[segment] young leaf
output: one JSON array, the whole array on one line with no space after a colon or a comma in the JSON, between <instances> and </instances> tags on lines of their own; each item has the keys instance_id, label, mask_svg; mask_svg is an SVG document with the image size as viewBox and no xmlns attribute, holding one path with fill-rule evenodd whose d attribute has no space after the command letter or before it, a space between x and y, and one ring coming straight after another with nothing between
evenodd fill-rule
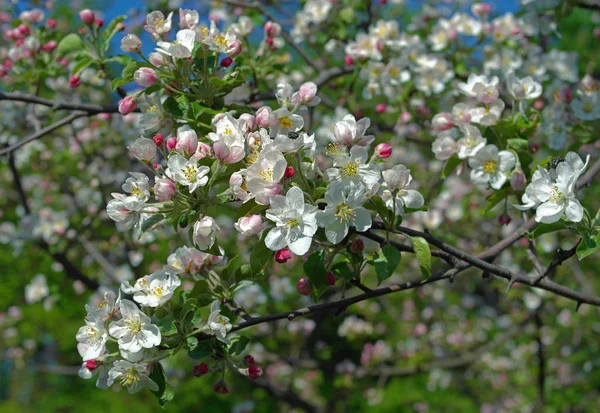
<instances>
[{"instance_id":1,"label":"young leaf","mask_svg":"<svg viewBox=\"0 0 600 413\"><path fill-rule=\"evenodd\" d=\"M600 235L597 235L596 238L592 238L587 233L577 247L576 252L579 260L581 260L592 254L596 252L600 249Z\"/></svg>"},{"instance_id":2,"label":"young leaf","mask_svg":"<svg viewBox=\"0 0 600 413\"><path fill-rule=\"evenodd\" d=\"M452 174L452 172L462 163L462 159L461 161L456 154L455 154L447 160L445 164L441 175L442 179L445 179Z\"/></svg>"},{"instance_id":3,"label":"young leaf","mask_svg":"<svg viewBox=\"0 0 600 413\"><path fill-rule=\"evenodd\" d=\"M430 277L432 272L431 267L431 253L430 248L428 242L424 238L420 237L409 237L413 245L414 251L415 249L415 254L418 260L422 276L426 279Z\"/></svg>"},{"instance_id":4,"label":"young leaf","mask_svg":"<svg viewBox=\"0 0 600 413\"><path fill-rule=\"evenodd\" d=\"M390 245L384 245L381 249L377 254L372 263L375 267L376 272L380 282L386 280L392 275L399 264L401 260L401 253L394 247Z\"/></svg>"},{"instance_id":5,"label":"young leaf","mask_svg":"<svg viewBox=\"0 0 600 413\"><path fill-rule=\"evenodd\" d=\"M69 54L75 52L81 51L84 47L83 41L81 39L78 34L72 33L64 37L59 43L57 47L57 55L61 57Z\"/></svg>"},{"instance_id":6,"label":"young leaf","mask_svg":"<svg viewBox=\"0 0 600 413\"><path fill-rule=\"evenodd\" d=\"M310 279L314 287L319 288L326 286L327 275L327 271L324 262L325 255L323 251L319 251L312 254L307 260L304 264L303 268L306 276Z\"/></svg>"},{"instance_id":7,"label":"young leaf","mask_svg":"<svg viewBox=\"0 0 600 413\"><path fill-rule=\"evenodd\" d=\"M152 373L148 377L155 382L158 386L158 391L151 391L157 398L160 406L163 407L168 402L172 400L174 396L174 392L166 377L164 369L160 362L157 362L153 367Z\"/></svg>"},{"instance_id":8,"label":"young leaf","mask_svg":"<svg viewBox=\"0 0 600 413\"><path fill-rule=\"evenodd\" d=\"M251 254L250 260L251 270L254 275L258 274L271 259L274 253L266 246L265 241L266 236L269 231L264 231L259 241L255 245Z\"/></svg>"},{"instance_id":9,"label":"young leaf","mask_svg":"<svg viewBox=\"0 0 600 413\"><path fill-rule=\"evenodd\" d=\"M198 360L206 357L211 355L214 351L212 346L209 341L201 341L199 342L198 342L196 347L191 351L189 351L189 356L194 359Z\"/></svg>"}]
</instances>

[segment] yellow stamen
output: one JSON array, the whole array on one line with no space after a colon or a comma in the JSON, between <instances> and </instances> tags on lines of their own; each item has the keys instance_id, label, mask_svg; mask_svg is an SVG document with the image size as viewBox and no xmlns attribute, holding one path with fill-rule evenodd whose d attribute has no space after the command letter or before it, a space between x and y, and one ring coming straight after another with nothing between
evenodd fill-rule
<instances>
[{"instance_id":1,"label":"yellow stamen","mask_svg":"<svg viewBox=\"0 0 600 413\"><path fill-rule=\"evenodd\" d=\"M339 204L341 205L337 205L336 210L335 217L339 219L340 222L347 222L356 217L356 213L354 209L350 208L347 204Z\"/></svg>"},{"instance_id":2,"label":"yellow stamen","mask_svg":"<svg viewBox=\"0 0 600 413\"><path fill-rule=\"evenodd\" d=\"M483 167L485 173L495 173L497 169L497 162L490 160L488 160L484 162Z\"/></svg>"}]
</instances>

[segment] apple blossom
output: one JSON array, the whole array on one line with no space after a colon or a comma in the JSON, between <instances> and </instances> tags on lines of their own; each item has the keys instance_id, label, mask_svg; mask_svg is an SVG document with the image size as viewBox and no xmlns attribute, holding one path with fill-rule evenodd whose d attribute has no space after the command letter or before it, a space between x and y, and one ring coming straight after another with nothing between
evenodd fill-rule
<instances>
[{"instance_id":1,"label":"apple blossom","mask_svg":"<svg viewBox=\"0 0 600 413\"><path fill-rule=\"evenodd\" d=\"M118 339L119 348L128 352L135 353L145 348L151 348L159 345L161 341L161 334L157 326L151 323L151 319L147 315L140 311L134 303L128 300L122 299L119 304L120 313L122 317L120 320L111 322L109 326L109 331L110 335Z\"/></svg>"},{"instance_id":2,"label":"apple blossom","mask_svg":"<svg viewBox=\"0 0 600 413\"><path fill-rule=\"evenodd\" d=\"M214 245L217 235L221 230L218 224L211 216L205 216L193 225L193 240L195 245L201 250L205 250L209 249Z\"/></svg>"},{"instance_id":3,"label":"apple blossom","mask_svg":"<svg viewBox=\"0 0 600 413\"><path fill-rule=\"evenodd\" d=\"M260 215L250 215L252 216L241 217L234 225L235 229L242 235L247 236L258 234L262 229L263 224L262 219Z\"/></svg>"},{"instance_id":4,"label":"apple blossom","mask_svg":"<svg viewBox=\"0 0 600 413\"><path fill-rule=\"evenodd\" d=\"M125 360L119 360L114 362L113 366L108 372L107 387L110 387L115 381L119 381L122 386L126 387L129 394L134 394L143 388L147 388L153 391L158 391L159 389L158 385L149 378L149 373L148 366L144 364L132 363Z\"/></svg>"},{"instance_id":5,"label":"apple blossom","mask_svg":"<svg viewBox=\"0 0 600 413\"><path fill-rule=\"evenodd\" d=\"M507 179L507 174L515 167L516 161L515 155L509 151L499 151L495 145L488 145L480 149L480 150L468 159L468 163L471 168L471 179L474 184L485 184L489 183L492 188L498 190L503 186Z\"/></svg>"}]
</instances>

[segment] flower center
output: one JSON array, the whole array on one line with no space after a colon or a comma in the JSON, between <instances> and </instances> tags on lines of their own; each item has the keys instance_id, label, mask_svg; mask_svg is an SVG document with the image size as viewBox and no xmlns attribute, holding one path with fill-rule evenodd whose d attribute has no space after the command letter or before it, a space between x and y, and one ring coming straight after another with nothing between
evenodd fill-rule
<instances>
[{"instance_id":1,"label":"flower center","mask_svg":"<svg viewBox=\"0 0 600 413\"><path fill-rule=\"evenodd\" d=\"M97 308L103 308L107 307L108 303L106 299L103 299L97 306Z\"/></svg>"},{"instance_id":2,"label":"flower center","mask_svg":"<svg viewBox=\"0 0 600 413\"><path fill-rule=\"evenodd\" d=\"M154 288L153 288L151 292L151 294L157 297L162 297L164 294L164 290L162 286L158 286Z\"/></svg>"},{"instance_id":3,"label":"flower center","mask_svg":"<svg viewBox=\"0 0 600 413\"><path fill-rule=\"evenodd\" d=\"M336 208L336 213L334 214L336 218L338 218L340 222L347 222L355 218L356 214L355 209L351 208L346 204L339 204Z\"/></svg>"},{"instance_id":4,"label":"flower center","mask_svg":"<svg viewBox=\"0 0 600 413\"><path fill-rule=\"evenodd\" d=\"M135 318L125 319L125 324L128 329L134 334L138 334L142 329L141 323L139 319Z\"/></svg>"},{"instance_id":5,"label":"flower center","mask_svg":"<svg viewBox=\"0 0 600 413\"><path fill-rule=\"evenodd\" d=\"M294 228L299 226L299 222L295 219L290 219L286 222L286 226L291 227L289 228Z\"/></svg>"},{"instance_id":6,"label":"flower center","mask_svg":"<svg viewBox=\"0 0 600 413\"><path fill-rule=\"evenodd\" d=\"M259 174L262 179L266 181L272 181L273 179L273 168L267 168L269 169L262 170Z\"/></svg>"},{"instance_id":7,"label":"flower center","mask_svg":"<svg viewBox=\"0 0 600 413\"><path fill-rule=\"evenodd\" d=\"M154 105L152 106L147 109L146 108L146 113L148 113L152 112L157 111L157 107L158 106Z\"/></svg>"},{"instance_id":8,"label":"flower center","mask_svg":"<svg viewBox=\"0 0 600 413\"><path fill-rule=\"evenodd\" d=\"M185 169L184 167L182 171L182 172L187 180L191 182L195 182L196 180L196 167L192 165L186 165Z\"/></svg>"},{"instance_id":9,"label":"flower center","mask_svg":"<svg viewBox=\"0 0 600 413\"><path fill-rule=\"evenodd\" d=\"M220 35L215 36L215 43L220 46L226 46L227 44L228 43L226 38L222 34L218 34Z\"/></svg>"},{"instance_id":10,"label":"flower center","mask_svg":"<svg viewBox=\"0 0 600 413\"><path fill-rule=\"evenodd\" d=\"M488 160L483 163L483 168L485 173L495 173L497 169L497 162L496 162L492 160Z\"/></svg>"},{"instance_id":11,"label":"flower center","mask_svg":"<svg viewBox=\"0 0 600 413\"><path fill-rule=\"evenodd\" d=\"M130 368L121 376L120 381L121 385L127 387L134 385L140 380L138 374L136 370L132 368Z\"/></svg>"},{"instance_id":12,"label":"flower center","mask_svg":"<svg viewBox=\"0 0 600 413\"><path fill-rule=\"evenodd\" d=\"M281 117L279 120L280 126L283 128L287 129L291 127L292 127L293 123L288 117Z\"/></svg>"},{"instance_id":13,"label":"flower center","mask_svg":"<svg viewBox=\"0 0 600 413\"><path fill-rule=\"evenodd\" d=\"M566 196L560 191L556 185L551 188L551 191L549 199L550 202L556 204L566 199Z\"/></svg>"},{"instance_id":14,"label":"flower center","mask_svg":"<svg viewBox=\"0 0 600 413\"><path fill-rule=\"evenodd\" d=\"M358 166L358 161L354 162L349 162L340 170L341 174L346 176L349 177L354 177L358 175L359 165Z\"/></svg>"},{"instance_id":15,"label":"flower center","mask_svg":"<svg viewBox=\"0 0 600 413\"><path fill-rule=\"evenodd\" d=\"M131 191L131 195L132 195L139 198L142 197L142 191L138 188L133 188Z\"/></svg>"}]
</instances>

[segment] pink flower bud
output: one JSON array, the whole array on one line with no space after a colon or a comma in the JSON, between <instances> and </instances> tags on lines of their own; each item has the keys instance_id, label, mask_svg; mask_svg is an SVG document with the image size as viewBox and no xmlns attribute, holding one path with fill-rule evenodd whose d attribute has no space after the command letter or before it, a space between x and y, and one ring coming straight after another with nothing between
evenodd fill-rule
<instances>
[{"instance_id":1,"label":"pink flower bud","mask_svg":"<svg viewBox=\"0 0 600 413\"><path fill-rule=\"evenodd\" d=\"M168 150L174 150L177 144L177 138L175 137L169 137L167 140L166 146Z\"/></svg>"},{"instance_id":2,"label":"pink flower bud","mask_svg":"<svg viewBox=\"0 0 600 413\"><path fill-rule=\"evenodd\" d=\"M600 27L595 27L597 28L594 28L593 34L595 38L599 39L600 37Z\"/></svg>"},{"instance_id":3,"label":"pink flower bud","mask_svg":"<svg viewBox=\"0 0 600 413\"><path fill-rule=\"evenodd\" d=\"M176 188L175 184L172 180L165 178L157 178L154 187L154 191L156 198L163 202L169 201L176 193Z\"/></svg>"},{"instance_id":4,"label":"pink flower bud","mask_svg":"<svg viewBox=\"0 0 600 413\"><path fill-rule=\"evenodd\" d=\"M69 87L73 88L77 88L81 84L81 80L78 76L74 75L71 75L68 81L68 83Z\"/></svg>"},{"instance_id":5,"label":"pink flower bud","mask_svg":"<svg viewBox=\"0 0 600 413\"><path fill-rule=\"evenodd\" d=\"M121 41L121 50L125 52L137 52L141 49L142 43L138 36L137 36L133 34L127 34Z\"/></svg>"},{"instance_id":6,"label":"pink flower bud","mask_svg":"<svg viewBox=\"0 0 600 413\"><path fill-rule=\"evenodd\" d=\"M243 49L242 44L240 40L235 40L227 51L228 56L233 58L237 56L241 53Z\"/></svg>"},{"instance_id":7,"label":"pink flower bud","mask_svg":"<svg viewBox=\"0 0 600 413\"><path fill-rule=\"evenodd\" d=\"M541 111L544 107L545 105L544 100L543 98L539 98L534 102L533 107L533 108L539 111Z\"/></svg>"},{"instance_id":8,"label":"pink flower bud","mask_svg":"<svg viewBox=\"0 0 600 413\"><path fill-rule=\"evenodd\" d=\"M336 285L335 284L336 280L335 276L332 272L328 272L327 275L326 284L330 286Z\"/></svg>"},{"instance_id":9,"label":"pink flower bud","mask_svg":"<svg viewBox=\"0 0 600 413\"><path fill-rule=\"evenodd\" d=\"M571 89L567 87L564 87L560 92L560 100L568 103L572 101L573 97L573 95Z\"/></svg>"},{"instance_id":10,"label":"pink flower bud","mask_svg":"<svg viewBox=\"0 0 600 413\"><path fill-rule=\"evenodd\" d=\"M235 229L241 234L245 236L249 236L257 234L262 230L263 223L262 219L260 215L250 215L252 216L242 217L234 224Z\"/></svg>"},{"instance_id":11,"label":"pink flower bud","mask_svg":"<svg viewBox=\"0 0 600 413\"><path fill-rule=\"evenodd\" d=\"M192 372L193 376L198 377L202 376L208 373L209 368L207 364L205 363L201 363L199 364L194 366Z\"/></svg>"},{"instance_id":12,"label":"pink flower bud","mask_svg":"<svg viewBox=\"0 0 600 413\"><path fill-rule=\"evenodd\" d=\"M225 382L221 380L219 380L213 387L213 389L216 393L221 394L227 394L229 393L229 389Z\"/></svg>"},{"instance_id":13,"label":"pink flower bud","mask_svg":"<svg viewBox=\"0 0 600 413\"><path fill-rule=\"evenodd\" d=\"M164 137L162 134L158 133L153 136L153 138L152 138L158 148L159 147L164 143Z\"/></svg>"},{"instance_id":14,"label":"pink flower bud","mask_svg":"<svg viewBox=\"0 0 600 413\"><path fill-rule=\"evenodd\" d=\"M487 16L490 12L491 11L491 7L489 4L485 3L477 3L479 4L474 4L471 6L471 10L474 15L478 17L483 18Z\"/></svg>"},{"instance_id":15,"label":"pink flower bud","mask_svg":"<svg viewBox=\"0 0 600 413\"><path fill-rule=\"evenodd\" d=\"M230 57L226 57L222 59L220 63L220 66L226 68L230 66L233 62L233 59Z\"/></svg>"},{"instance_id":16,"label":"pink flower bud","mask_svg":"<svg viewBox=\"0 0 600 413\"><path fill-rule=\"evenodd\" d=\"M46 27L49 29L54 29L56 27L57 23L55 19L49 18L46 21Z\"/></svg>"},{"instance_id":17,"label":"pink flower bud","mask_svg":"<svg viewBox=\"0 0 600 413\"><path fill-rule=\"evenodd\" d=\"M344 62L345 60L345 65L349 66L352 65L353 65L354 61L352 57L348 56L345 56Z\"/></svg>"},{"instance_id":18,"label":"pink flower bud","mask_svg":"<svg viewBox=\"0 0 600 413\"><path fill-rule=\"evenodd\" d=\"M99 28L103 27L104 23L104 20L100 18L97 18L95 22L97 27Z\"/></svg>"},{"instance_id":19,"label":"pink flower bud","mask_svg":"<svg viewBox=\"0 0 600 413\"><path fill-rule=\"evenodd\" d=\"M149 56L149 60L154 66L161 67L165 65L166 63L164 55L160 53L156 52L154 53L150 53Z\"/></svg>"},{"instance_id":20,"label":"pink flower bud","mask_svg":"<svg viewBox=\"0 0 600 413\"><path fill-rule=\"evenodd\" d=\"M527 184L527 179L520 165L517 166L512 173L510 179L510 183L514 191L521 192L526 189L525 188Z\"/></svg>"},{"instance_id":21,"label":"pink flower bud","mask_svg":"<svg viewBox=\"0 0 600 413\"><path fill-rule=\"evenodd\" d=\"M285 170L284 175L284 177L289 179L290 178L294 176L295 172L295 170L293 166L288 165Z\"/></svg>"},{"instance_id":22,"label":"pink flower bud","mask_svg":"<svg viewBox=\"0 0 600 413\"><path fill-rule=\"evenodd\" d=\"M89 25L93 24L95 20L95 16L93 11L89 9L85 9L79 12L79 16L81 20L84 24Z\"/></svg>"},{"instance_id":23,"label":"pink flower bud","mask_svg":"<svg viewBox=\"0 0 600 413\"><path fill-rule=\"evenodd\" d=\"M263 128L268 128L270 124L269 120L272 112L271 108L266 106L262 106L264 107L259 108L256 113L256 120L258 125Z\"/></svg>"},{"instance_id":24,"label":"pink flower bud","mask_svg":"<svg viewBox=\"0 0 600 413\"><path fill-rule=\"evenodd\" d=\"M54 41L50 41L41 46L41 50L43 51L50 52L57 48L57 42L53 40Z\"/></svg>"},{"instance_id":25,"label":"pink flower bud","mask_svg":"<svg viewBox=\"0 0 600 413\"><path fill-rule=\"evenodd\" d=\"M509 225L512 220L510 216L505 212L499 216L498 219L498 223L501 225Z\"/></svg>"},{"instance_id":26,"label":"pink flower bud","mask_svg":"<svg viewBox=\"0 0 600 413\"><path fill-rule=\"evenodd\" d=\"M310 295L312 291L312 286L310 280L303 278L301 278L298 282L296 286L296 289L299 294L305 296Z\"/></svg>"},{"instance_id":27,"label":"pink flower bud","mask_svg":"<svg viewBox=\"0 0 600 413\"><path fill-rule=\"evenodd\" d=\"M301 102L304 103L310 103L315 97L317 93L317 85L313 82L306 82L301 85L301 86L299 90L299 94Z\"/></svg>"},{"instance_id":28,"label":"pink flower bud","mask_svg":"<svg viewBox=\"0 0 600 413\"><path fill-rule=\"evenodd\" d=\"M95 360L87 360L86 363L86 368L91 371L92 370L96 369L98 366L98 362Z\"/></svg>"},{"instance_id":29,"label":"pink flower bud","mask_svg":"<svg viewBox=\"0 0 600 413\"><path fill-rule=\"evenodd\" d=\"M382 103L378 103L380 104L377 104L375 109L377 113L382 113L386 111L386 105Z\"/></svg>"},{"instance_id":30,"label":"pink flower bud","mask_svg":"<svg viewBox=\"0 0 600 413\"><path fill-rule=\"evenodd\" d=\"M203 142L199 142L198 145L196 152L193 156L194 159L198 160L203 159L207 157L211 157L212 156L212 152L211 147L207 144Z\"/></svg>"},{"instance_id":31,"label":"pink flower bud","mask_svg":"<svg viewBox=\"0 0 600 413\"><path fill-rule=\"evenodd\" d=\"M123 115L127 115L131 113L135 110L136 106L136 100L134 96L130 95L131 96L127 96L120 101L119 104L118 108L119 112Z\"/></svg>"},{"instance_id":32,"label":"pink flower bud","mask_svg":"<svg viewBox=\"0 0 600 413\"><path fill-rule=\"evenodd\" d=\"M255 364L253 364L249 366L248 371L248 377L249 377L254 380L255 380L261 376L262 375L262 371L261 367Z\"/></svg>"},{"instance_id":33,"label":"pink flower bud","mask_svg":"<svg viewBox=\"0 0 600 413\"><path fill-rule=\"evenodd\" d=\"M362 239L358 238L354 238L351 243L349 248L352 253L361 253L364 249L364 243Z\"/></svg>"},{"instance_id":34,"label":"pink flower bud","mask_svg":"<svg viewBox=\"0 0 600 413\"><path fill-rule=\"evenodd\" d=\"M284 263L288 261L288 260L292 258L292 256L291 252L287 249L280 249L282 250L278 250L275 254L275 258L276 262L280 263Z\"/></svg>"},{"instance_id":35,"label":"pink flower bud","mask_svg":"<svg viewBox=\"0 0 600 413\"><path fill-rule=\"evenodd\" d=\"M148 87L158 82L158 78L155 71L148 67L142 67L135 71L133 78L134 81L141 86Z\"/></svg>"},{"instance_id":36,"label":"pink flower bud","mask_svg":"<svg viewBox=\"0 0 600 413\"><path fill-rule=\"evenodd\" d=\"M264 35L270 38L278 36L281 34L281 26L277 23L271 21L267 21L264 26Z\"/></svg>"},{"instance_id":37,"label":"pink flower bud","mask_svg":"<svg viewBox=\"0 0 600 413\"><path fill-rule=\"evenodd\" d=\"M387 4L387 0L380 0L380 4L383 5Z\"/></svg>"},{"instance_id":38,"label":"pink flower bud","mask_svg":"<svg viewBox=\"0 0 600 413\"><path fill-rule=\"evenodd\" d=\"M528 145L528 149L530 153L534 154L535 153L539 150L540 147L538 143L533 142Z\"/></svg>"},{"instance_id":39,"label":"pink flower bud","mask_svg":"<svg viewBox=\"0 0 600 413\"><path fill-rule=\"evenodd\" d=\"M239 120L243 127L244 132L247 132L252 131L256 128L257 124L255 116L252 115L247 113L243 113L245 114L240 115Z\"/></svg>"},{"instance_id":40,"label":"pink flower bud","mask_svg":"<svg viewBox=\"0 0 600 413\"><path fill-rule=\"evenodd\" d=\"M249 354L243 358L244 363L249 366L255 364L255 361L253 356Z\"/></svg>"},{"instance_id":41,"label":"pink flower bud","mask_svg":"<svg viewBox=\"0 0 600 413\"><path fill-rule=\"evenodd\" d=\"M375 156L385 159L390 157L392 153L392 147L390 144L386 143L379 143L375 148Z\"/></svg>"}]
</instances>

